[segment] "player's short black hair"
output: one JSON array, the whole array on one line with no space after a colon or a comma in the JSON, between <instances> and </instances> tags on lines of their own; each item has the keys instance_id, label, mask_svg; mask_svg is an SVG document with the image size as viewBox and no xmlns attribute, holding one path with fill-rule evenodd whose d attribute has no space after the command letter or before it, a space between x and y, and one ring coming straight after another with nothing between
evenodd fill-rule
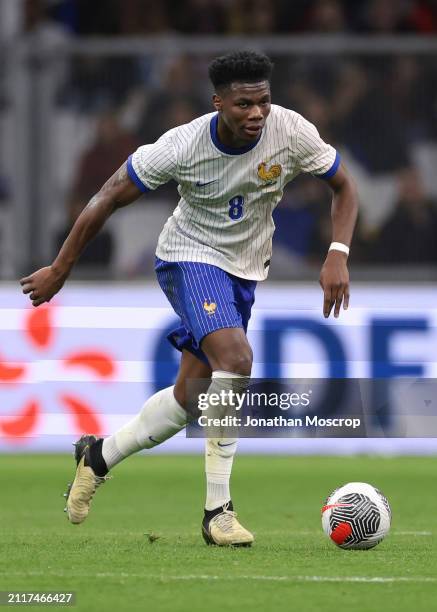
<instances>
[{"instance_id":1,"label":"player's short black hair","mask_svg":"<svg viewBox=\"0 0 437 612\"><path fill-rule=\"evenodd\" d=\"M209 64L209 77L216 90L225 88L229 86L234 82L256 82L265 80L270 81L272 71L274 66L270 58L263 54L252 51L237 51L216 58Z\"/></svg>"}]
</instances>

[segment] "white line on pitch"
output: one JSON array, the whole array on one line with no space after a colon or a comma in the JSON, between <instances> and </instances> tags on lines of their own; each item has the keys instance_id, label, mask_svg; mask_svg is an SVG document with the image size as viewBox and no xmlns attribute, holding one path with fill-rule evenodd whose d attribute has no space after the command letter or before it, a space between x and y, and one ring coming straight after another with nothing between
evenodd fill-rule
<instances>
[{"instance_id":1,"label":"white line on pitch","mask_svg":"<svg viewBox=\"0 0 437 612\"><path fill-rule=\"evenodd\" d=\"M0 576L47 576L70 577L121 578L136 578L169 581L189 581L194 580L217 581L221 580L226 581L244 580L255 581L294 582L323 582L342 583L346 582L357 583L393 583L397 582L416 583L433 583L437 582L437 577L429 577L419 576L415 577L371 576L328 576L294 575L289 576L247 575L223 575L225 576L203 574L181 575L152 574L144 573L112 572L101 572L94 574L88 572L78 573L80 572L54 571L44 571L14 572L1 572Z\"/></svg>"}]
</instances>

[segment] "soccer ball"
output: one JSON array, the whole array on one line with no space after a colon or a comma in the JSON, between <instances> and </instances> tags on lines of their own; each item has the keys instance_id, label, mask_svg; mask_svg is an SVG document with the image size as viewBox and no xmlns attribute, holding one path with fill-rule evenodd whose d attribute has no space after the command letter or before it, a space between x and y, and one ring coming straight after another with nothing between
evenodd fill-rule
<instances>
[{"instance_id":1,"label":"soccer ball","mask_svg":"<svg viewBox=\"0 0 437 612\"><path fill-rule=\"evenodd\" d=\"M336 545L344 549L368 549L372 548L382 541L389 531L391 522L391 510L387 499L378 489L367 483L351 482L336 489L330 494L322 508L322 528Z\"/></svg>"}]
</instances>

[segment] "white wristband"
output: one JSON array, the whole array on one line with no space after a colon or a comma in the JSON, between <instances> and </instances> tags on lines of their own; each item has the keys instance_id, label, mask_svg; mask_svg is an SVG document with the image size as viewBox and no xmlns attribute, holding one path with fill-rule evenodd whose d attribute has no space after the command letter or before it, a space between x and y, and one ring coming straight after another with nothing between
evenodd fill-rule
<instances>
[{"instance_id":1,"label":"white wristband","mask_svg":"<svg viewBox=\"0 0 437 612\"><path fill-rule=\"evenodd\" d=\"M342 243L338 242L332 242L329 248L328 252L332 250L335 250L340 251L348 255L350 250L348 246Z\"/></svg>"}]
</instances>

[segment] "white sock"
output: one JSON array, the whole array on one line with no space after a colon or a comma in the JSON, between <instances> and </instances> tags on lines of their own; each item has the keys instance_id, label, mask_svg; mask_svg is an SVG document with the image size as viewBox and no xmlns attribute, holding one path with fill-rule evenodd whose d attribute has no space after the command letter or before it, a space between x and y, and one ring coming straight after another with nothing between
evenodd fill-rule
<instances>
[{"instance_id":1,"label":"white sock","mask_svg":"<svg viewBox=\"0 0 437 612\"><path fill-rule=\"evenodd\" d=\"M229 485L234 456L237 448L237 438L207 438L205 441L205 467L207 486L207 491L205 507L206 510L213 510L229 502L231 498ZM244 392L250 380L248 376L220 371L214 371L212 375L212 381L207 393L219 393L224 389L228 390L232 389L237 392Z\"/></svg>"},{"instance_id":2,"label":"white sock","mask_svg":"<svg viewBox=\"0 0 437 612\"><path fill-rule=\"evenodd\" d=\"M208 438L205 442L205 467L207 487L206 496L205 509L212 510L229 502L231 498L230 491L230 478L232 469L233 461L237 446L237 439L223 439ZM218 442L225 444L222 448Z\"/></svg>"},{"instance_id":3,"label":"white sock","mask_svg":"<svg viewBox=\"0 0 437 612\"><path fill-rule=\"evenodd\" d=\"M114 434L103 441L102 450L103 458L109 470L128 456L142 449L150 449L171 437L181 430L187 424L187 414L174 397L174 385L158 392L146 401L140 413Z\"/></svg>"}]
</instances>

